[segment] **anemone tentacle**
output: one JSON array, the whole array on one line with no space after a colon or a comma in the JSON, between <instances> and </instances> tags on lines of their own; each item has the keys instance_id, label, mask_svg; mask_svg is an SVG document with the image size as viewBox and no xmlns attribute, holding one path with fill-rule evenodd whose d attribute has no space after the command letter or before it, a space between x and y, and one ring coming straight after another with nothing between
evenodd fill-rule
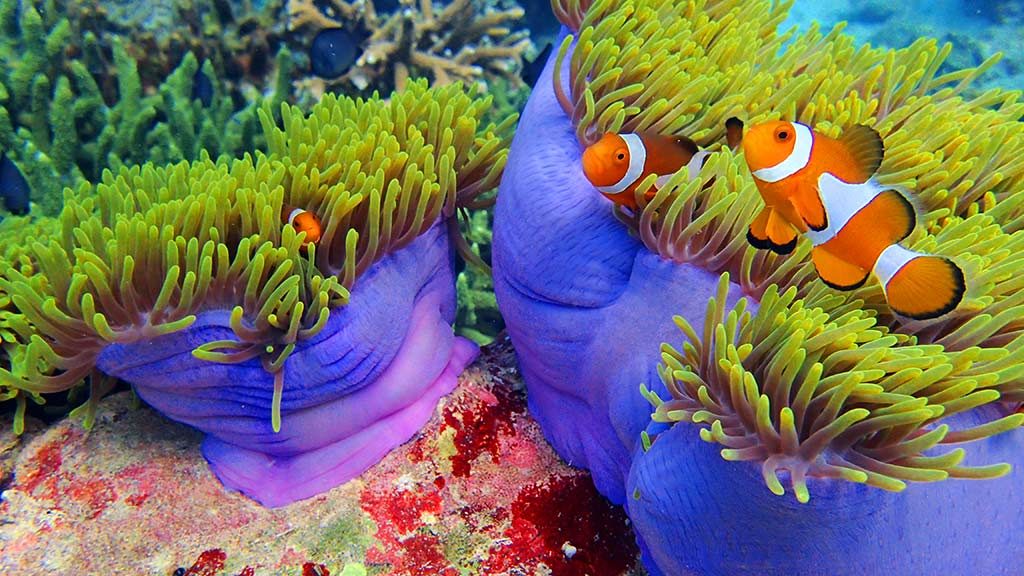
<instances>
[{"instance_id":1,"label":"anemone tentacle","mask_svg":"<svg viewBox=\"0 0 1024 576\"><path fill-rule=\"evenodd\" d=\"M0 259L0 332L7 361L0 363L0 392L7 398L28 396L40 403L44 394L73 388L93 372L98 354L111 343L127 344L187 329L201 312L219 308L231 310L230 325L236 339L202 343L193 353L199 359L230 364L256 358L275 376L274 428L280 427L280 372L297 341L312 338L323 328L331 310L346 305L357 279L381 258L402 248L460 207L486 202L503 169L513 117L498 125L481 125L490 100L467 94L459 84L429 90L425 81L417 81L387 101L375 96L365 101L327 96L308 115L283 104L281 126L275 125L269 103L259 112L270 153L213 161L204 153L199 160L161 167L149 164L103 173L101 182L66 191L65 207L50 234L27 239ZM283 205L300 206L316 215L325 227L320 243L304 246L303 237L281 220ZM106 386L94 384L90 403L96 402Z\"/></svg>"},{"instance_id":2,"label":"anemone tentacle","mask_svg":"<svg viewBox=\"0 0 1024 576\"><path fill-rule=\"evenodd\" d=\"M705 326L695 328L679 316L675 321L688 339L681 350L667 344L662 347L659 375L671 396L665 400L644 387L644 393L654 408L654 421L699 425L701 439L722 444L724 459L760 461L766 484L773 493L784 494L777 471L787 469L797 500L808 501L807 476L838 478L896 491L906 488L906 481L934 481L951 477L994 478L1010 472L1008 464L962 467L963 447L937 455L927 451L945 443L977 441L1024 425L1024 414L1012 414L947 438L949 427L938 422L945 417L989 403L1001 396L970 369L985 352L977 347L947 355L936 345L900 345L900 339L878 328L871 314L857 310L836 316L817 306L820 297L798 298L795 286L781 293L774 284L765 291L756 317L747 312L745 299L728 312L723 302L730 277L721 275L718 294L709 300Z\"/></svg>"}]
</instances>

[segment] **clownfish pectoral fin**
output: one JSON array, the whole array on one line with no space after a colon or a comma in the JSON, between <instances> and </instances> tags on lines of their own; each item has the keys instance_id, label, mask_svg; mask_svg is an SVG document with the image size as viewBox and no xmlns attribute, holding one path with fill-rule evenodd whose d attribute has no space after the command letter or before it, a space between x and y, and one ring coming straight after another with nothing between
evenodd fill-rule
<instances>
[{"instance_id":1,"label":"clownfish pectoral fin","mask_svg":"<svg viewBox=\"0 0 1024 576\"><path fill-rule=\"evenodd\" d=\"M817 246L812 251L812 261L822 281L832 288L845 291L853 290L862 286L869 276L869 272L854 264L847 262L821 246Z\"/></svg>"},{"instance_id":2,"label":"clownfish pectoral fin","mask_svg":"<svg viewBox=\"0 0 1024 576\"><path fill-rule=\"evenodd\" d=\"M824 206L818 193L813 194L802 191L790 197L790 201L797 213L805 224L812 230L817 231L825 230L828 226L828 217Z\"/></svg>"},{"instance_id":3,"label":"clownfish pectoral fin","mask_svg":"<svg viewBox=\"0 0 1024 576\"><path fill-rule=\"evenodd\" d=\"M844 132L839 140L850 155L862 176L864 182L876 173L882 162L884 155L884 143L878 132L872 128L864 125L855 125Z\"/></svg>"},{"instance_id":4,"label":"clownfish pectoral fin","mask_svg":"<svg viewBox=\"0 0 1024 576\"><path fill-rule=\"evenodd\" d=\"M726 133L726 143L730 149L735 150L738 148L742 141L742 133L744 125L742 121L735 117L731 117L725 121Z\"/></svg>"},{"instance_id":5,"label":"clownfish pectoral fin","mask_svg":"<svg viewBox=\"0 0 1024 576\"><path fill-rule=\"evenodd\" d=\"M767 234L767 225L769 217L772 211L771 207L765 206L758 214L751 223L748 229L747 236L748 242L757 249L770 249L770 244Z\"/></svg>"},{"instance_id":6,"label":"clownfish pectoral fin","mask_svg":"<svg viewBox=\"0 0 1024 576\"><path fill-rule=\"evenodd\" d=\"M797 232L779 213L767 205L755 218L748 229L747 238L749 243L757 249L768 249L779 254L790 254L797 244Z\"/></svg>"},{"instance_id":7,"label":"clownfish pectoral fin","mask_svg":"<svg viewBox=\"0 0 1024 576\"><path fill-rule=\"evenodd\" d=\"M779 254L790 254L794 249L797 242L797 232L789 222L776 210L772 210L769 214L766 230L771 250Z\"/></svg>"},{"instance_id":8,"label":"clownfish pectoral fin","mask_svg":"<svg viewBox=\"0 0 1024 576\"><path fill-rule=\"evenodd\" d=\"M935 319L952 311L962 302L966 289L965 277L961 268L947 258L913 252L894 243L884 250L876 262L874 271L882 285L890 308L897 314L911 319L922 320Z\"/></svg>"}]
</instances>

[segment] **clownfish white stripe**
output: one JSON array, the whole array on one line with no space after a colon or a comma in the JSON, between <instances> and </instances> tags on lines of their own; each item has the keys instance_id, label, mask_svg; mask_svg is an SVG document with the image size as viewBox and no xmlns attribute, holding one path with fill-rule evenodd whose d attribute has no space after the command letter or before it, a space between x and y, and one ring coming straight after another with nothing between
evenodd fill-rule
<instances>
[{"instance_id":1,"label":"clownfish white stripe","mask_svg":"<svg viewBox=\"0 0 1024 576\"><path fill-rule=\"evenodd\" d=\"M670 173L672 174L667 174L659 176L655 181L654 186L659 189L665 187L675 174L676 173Z\"/></svg>"},{"instance_id":2,"label":"clownfish white stripe","mask_svg":"<svg viewBox=\"0 0 1024 576\"><path fill-rule=\"evenodd\" d=\"M885 189L872 179L864 183L849 184L839 179L830 173L825 172L818 178L818 193L827 217L827 227L820 231L808 230L806 235L812 242L814 246L818 246L832 239L845 227L852 217L865 207Z\"/></svg>"},{"instance_id":3,"label":"clownfish white stripe","mask_svg":"<svg viewBox=\"0 0 1024 576\"><path fill-rule=\"evenodd\" d=\"M703 162L706 157L710 155L710 151L700 150L693 156L686 166L688 170L689 182L698 178L703 166ZM659 189L665 187L675 173L660 175L654 183L655 187Z\"/></svg>"},{"instance_id":4,"label":"clownfish white stripe","mask_svg":"<svg viewBox=\"0 0 1024 576\"><path fill-rule=\"evenodd\" d=\"M873 268L873 272L879 280L884 292L886 292L888 284L893 277L908 263L915 258L923 255L909 250L897 244L892 244L881 253Z\"/></svg>"},{"instance_id":5,"label":"clownfish white stripe","mask_svg":"<svg viewBox=\"0 0 1024 576\"><path fill-rule=\"evenodd\" d=\"M687 166L689 173L689 180L692 181L698 177L702 169L705 158L710 155L710 152L706 150L700 150L694 154L688 163Z\"/></svg>"},{"instance_id":6,"label":"clownfish white stripe","mask_svg":"<svg viewBox=\"0 0 1024 576\"><path fill-rule=\"evenodd\" d=\"M752 173L754 177L762 181L772 183L785 179L806 167L809 161L814 141L813 133L808 126L795 122L790 124L793 128L795 138L793 150L783 161L775 165L757 170Z\"/></svg>"},{"instance_id":7,"label":"clownfish white stripe","mask_svg":"<svg viewBox=\"0 0 1024 576\"><path fill-rule=\"evenodd\" d=\"M621 179L615 185L596 187L601 192L607 194L618 194L634 183L642 175L646 160L646 150L644 144L639 135L632 133L620 134L619 136L625 141L629 155L629 165L628 169Z\"/></svg>"},{"instance_id":8,"label":"clownfish white stripe","mask_svg":"<svg viewBox=\"0 0 1024 576\"><path fill-rule=\"evenodd\" d=\"M289 225L294 225L295 218L296 218L303 213L307 211L300 208L296 208L290 213L287 221Z\"/></svg>"}]
</instances>

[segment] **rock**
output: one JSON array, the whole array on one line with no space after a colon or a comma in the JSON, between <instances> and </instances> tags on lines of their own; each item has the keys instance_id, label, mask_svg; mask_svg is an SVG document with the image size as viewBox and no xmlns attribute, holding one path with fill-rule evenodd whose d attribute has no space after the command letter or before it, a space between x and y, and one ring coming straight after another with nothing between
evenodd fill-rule
<instances>
[{"instance_id":1,"label":"rock","mask_svg":"<svg viewBox=\"0 0 1024 576\"><path fill-rule=\"evenodd\" d=\"M26 441L13 458L14 476L5 487L0 508L0 574L80 574L247 575L293 574L306 576L375 574L414 575L505 574L612 575L638 572L636 547L624 514L595 493L589 476L558 461L527 411L511 347L504 341L485 349L478 360L461 377L457 390L442 400L424 431L357 479L321 495L273 511L221 486L199 453L200 433L161 417L147 407L133 409L131 393L116 394L101 403L94 429L85 432L78 421L64 420Z\"/></svg>"}]
</instances>

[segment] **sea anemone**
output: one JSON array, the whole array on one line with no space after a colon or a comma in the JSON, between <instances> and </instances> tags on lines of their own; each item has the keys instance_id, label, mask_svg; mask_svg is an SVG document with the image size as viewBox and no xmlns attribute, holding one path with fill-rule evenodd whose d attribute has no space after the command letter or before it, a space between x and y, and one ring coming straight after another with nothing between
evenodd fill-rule
<instances>
[{"instance_id":1,"label":"sea anemone","mask_svg":"<svg viewBox=\"0 0 1024 576\"><path fill-rule=\"evenodd\" d=\"M994 573L1024 552L1012 535L1024 528L1016 514L1024 496L1005 475L1021 459L1018 405L1024 383L1024 300L1019 281L1024 174L1024 111L1018 93L992 90L966 101L959 94L996 59L969 70L937 74L950 48L924 39L895 52L859 46L841 30L776 33L790 4L744 0L592 2L567 1L553 3L567 29L526 109L512 148L496 211L494 256L496 292L528 385L531 408L561 456L592 471L599 489L614 501L625 499L651 570L675 574L874 573L886 569L923 574L970 566L977 573ZM747 226L762 204L742 157L720 145L730 115L752 123L780 117L805 123L833 137L854 124L871 124L884 137L886 152L879 179L912 191L921 223L906 246L952 257L969 271L969 291L961 308L936 322L905 322L891 315L877 286L838 293L817 280L805 242L787 257L753 249L744 238ZM653 177L636 189L637 211L614 208L582 177L580 151L606 133L640 130L686 135L713 152L693 182L683 170L647 201ZM654 410L637 406L630 397L641 382ZM907 484L964 477L989 479L981 483L947 481L905 489ZM677 324L687 338L681 349L662 343L679 341ZM798 498L778 498L787 482ZM950 514L951 501L968 513ZM919 543L921 556L905 552Z\"/></svg>"},{"instance_id":2,"label":"sea anemone","mask_svg":"<svg viewBox=\"0 0 1024 576\"><path fill-rule=\"evenodd\" d=\"M4 343L9 365L0 369L0 387L20 404L88 382L90 401L81 408L88 426L97 401L117 377L131 384L139 396L162 413L206 432L202 451L223 483L272 507L310 496L353 478L418 430L476 352L475 346L451 333L455 309L451 234L457 208L479 204L501 175L509 125L479 125L489 99L469 97L458 84L435 90L418 81L388 100L326 97L307 115L283 104L283 126L275 125L269 105L260 112L270 154L214 162L207 157L160 168L149 164L104 174L103 182L66 192L65 205L52 238L29 242L29 262L4 261L0 292L10 296L2 319L15 336ZM318 243L306 245L304 236L281 220L284 205L302 207L318 216L324 230Z\"/></svg>"}]
</instances>

